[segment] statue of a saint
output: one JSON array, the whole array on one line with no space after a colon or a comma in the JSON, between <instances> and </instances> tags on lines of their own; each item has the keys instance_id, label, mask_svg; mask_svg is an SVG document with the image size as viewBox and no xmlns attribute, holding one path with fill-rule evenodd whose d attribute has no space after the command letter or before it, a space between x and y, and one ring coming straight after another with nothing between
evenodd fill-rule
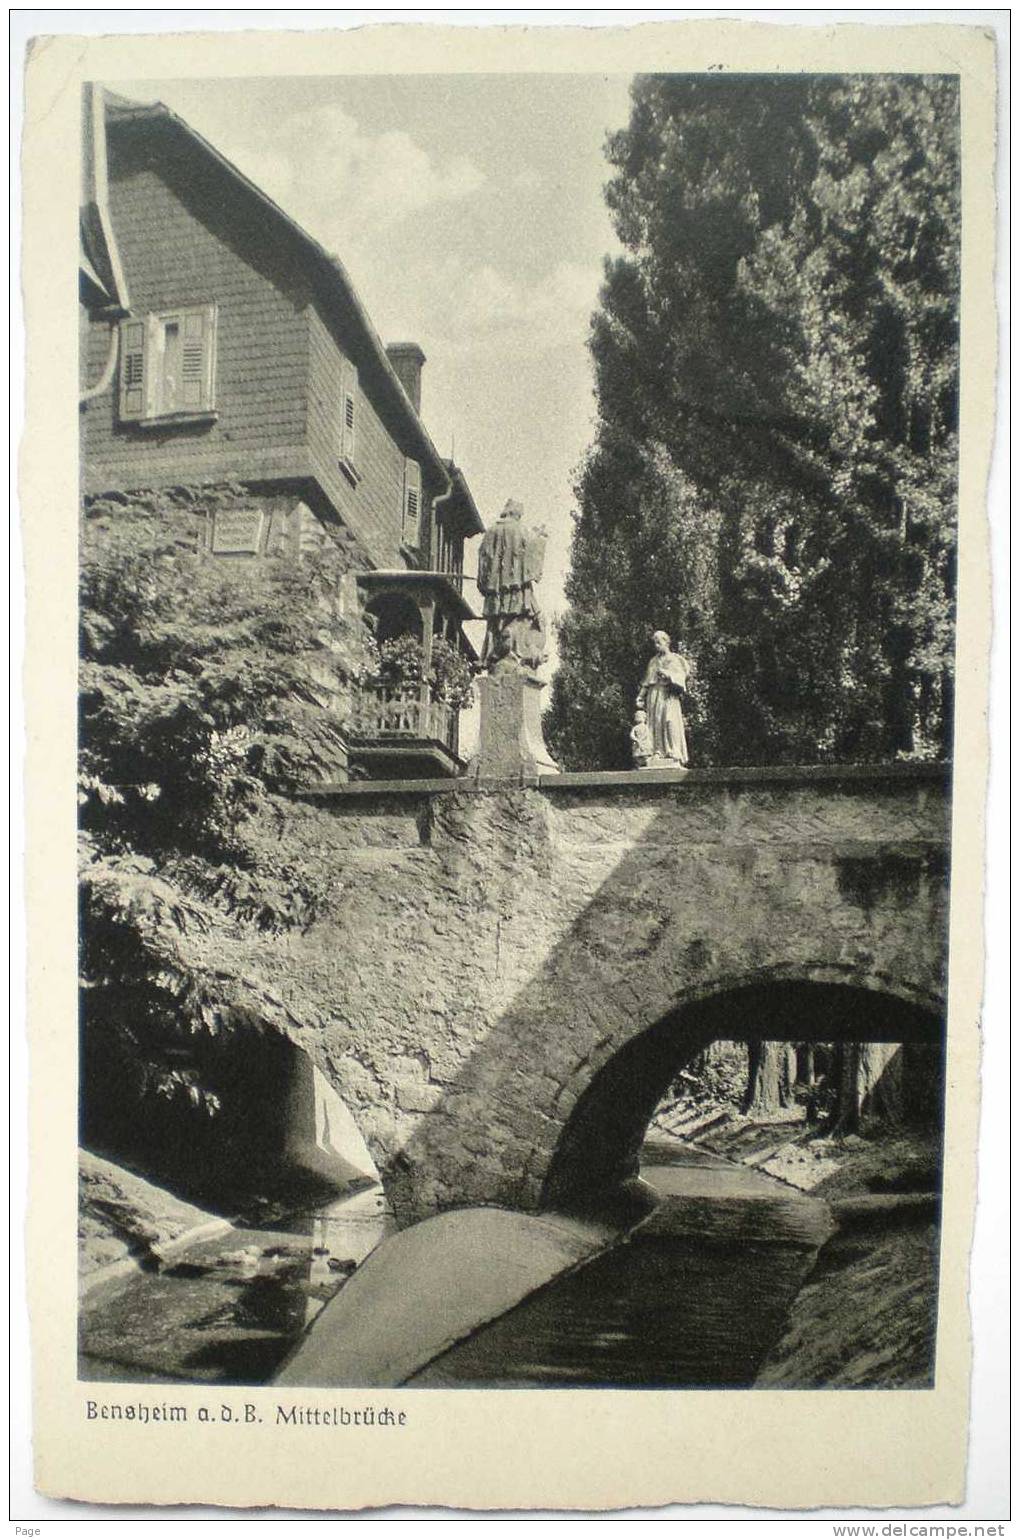
<instances>
[{"instance_id":1,"label":"statue of a saint","mask_svg":"<svg viewBox=\"0 0 1020 1540\"><path fill-rule=\"evenodd\" d=\"M513 660L534 670L546 659L546 633L535 595L535 587L541 578L547 538L545 530L522 527L523 506L512 498L506 504L498 521L483 537L478 555L477 584L483 596L483 615L488 625L480 662L491 669L500 664L511 668Z\"/></svg>"},{"instance_id":2,"label":"statue of a saint","mask_svg":"<svg viewBox=\"0 0 1020 1540\"><path fill-rule=\"evenodd\" d=\"M686 657L672 650L668 633L660 630L653 634L654 654L648 665L637 695L637 706L645 712L651 739L651 751L644 762L650 767L686 766L688 762L688 746L681 701L692 672L692 665Z\"/></svg>"}]
</instances>

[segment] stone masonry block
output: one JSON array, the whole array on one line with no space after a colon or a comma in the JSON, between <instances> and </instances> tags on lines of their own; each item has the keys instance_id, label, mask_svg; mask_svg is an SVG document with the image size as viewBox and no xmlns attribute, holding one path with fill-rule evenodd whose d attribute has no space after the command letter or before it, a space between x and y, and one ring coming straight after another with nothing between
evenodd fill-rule
<instances>
[{"instance_id":1,"label":"stone masonry block","mask_svg":"<svg viewBox=\"0 0 1020 1540\"><path fill-rule=\"evenodd\" d=\"M442 1098L442 1088L418 1081L412 1081L397 1085L396 1098L398 1107L404 1112L430 1112Z\"/></svg>"}]
</instances>

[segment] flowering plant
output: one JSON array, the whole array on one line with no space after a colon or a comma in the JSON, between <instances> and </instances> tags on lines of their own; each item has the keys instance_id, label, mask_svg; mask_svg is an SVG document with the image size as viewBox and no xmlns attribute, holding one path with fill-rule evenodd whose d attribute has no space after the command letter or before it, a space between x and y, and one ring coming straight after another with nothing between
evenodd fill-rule
<instances>
[{"instance_id":1,"label":"flowering plant","mask_svg":"<svg viewBox=\"0 0 1020 1540\"><path fill-rule=\"evenodd\" d=\"M430 665L426 679L424 654L421 642L410 634L388 639L378 645L378 663L369 684L414 693L424 683L428 684L432 699L459 710L471 704L473 697L473 670L470 660L445 638L437 637L433 639Z\"/></svg>"},{"instance_id":2,"label":"flowering plant","mask_svg":"<svg viewBox=\"0 0 1020 1540\"><path fill-rule=\"evenodd\" d=\"M445 638L435 638L433 642L430 675L430 682L434 699L446 703L459 711L473 704L474 694L473 687L474 667L469 658Z\"/></svg>"}]
</instances>

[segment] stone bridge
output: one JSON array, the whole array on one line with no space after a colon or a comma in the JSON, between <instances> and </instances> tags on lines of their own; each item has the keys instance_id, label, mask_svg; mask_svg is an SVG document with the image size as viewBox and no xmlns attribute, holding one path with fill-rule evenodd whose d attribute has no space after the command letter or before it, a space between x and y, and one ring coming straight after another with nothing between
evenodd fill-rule
<instances>
[{"instance_id":1,"label":"stone bridge","mask_svg":"<svg viewBox=\"0 0 1020 1540\"><path fill-rule=\"evenodd\" d=\"M944 1031L948 909L949 778L946 766L895 765L886 767L737 769L538 776L526 785L453 782L357 783L307 794L287 832L337 874L331 906L278 960L282 995L290 974L321 1009L316 1027L295 1024L293 1038L340 1095L371 1151L402 1223L454 1205L495 1204L535 1211L589 1185L630 1173L647 1121L678 1068L712 1038L941 1042Z\"/></svg>"}]
</instances>

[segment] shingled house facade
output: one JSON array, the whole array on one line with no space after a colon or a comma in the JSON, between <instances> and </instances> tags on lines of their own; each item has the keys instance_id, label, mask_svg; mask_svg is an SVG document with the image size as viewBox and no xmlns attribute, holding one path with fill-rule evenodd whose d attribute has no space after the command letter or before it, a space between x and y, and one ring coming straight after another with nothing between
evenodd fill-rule
<instances>
[{"instance_id":1,"label":"shingled house facade","mask_svg":"<svg viewBox=\"0 0 1020 1540\"><path fill-rule=\"evenodd\" d=\"M140 106L94 88L86 93L81 282L82 482L86 499L158 488L239 488L233 507L221 497L197 526L196 539L211 560L246 561L303 554L328 541L344 543L357 579L348 598L382 639L409 633L419 638L427 663L436 636L470 654L462 623L473 615L463 596L464 543L483 527L462 472L439 455L420 419L422 350L412 343L383 347L343 267L185 122L162 104ZM371 774L458 773L457 712L432 701L425 685L414 698L371 701L349 750L352 769Z\"/></svg>"}]
</instances>

